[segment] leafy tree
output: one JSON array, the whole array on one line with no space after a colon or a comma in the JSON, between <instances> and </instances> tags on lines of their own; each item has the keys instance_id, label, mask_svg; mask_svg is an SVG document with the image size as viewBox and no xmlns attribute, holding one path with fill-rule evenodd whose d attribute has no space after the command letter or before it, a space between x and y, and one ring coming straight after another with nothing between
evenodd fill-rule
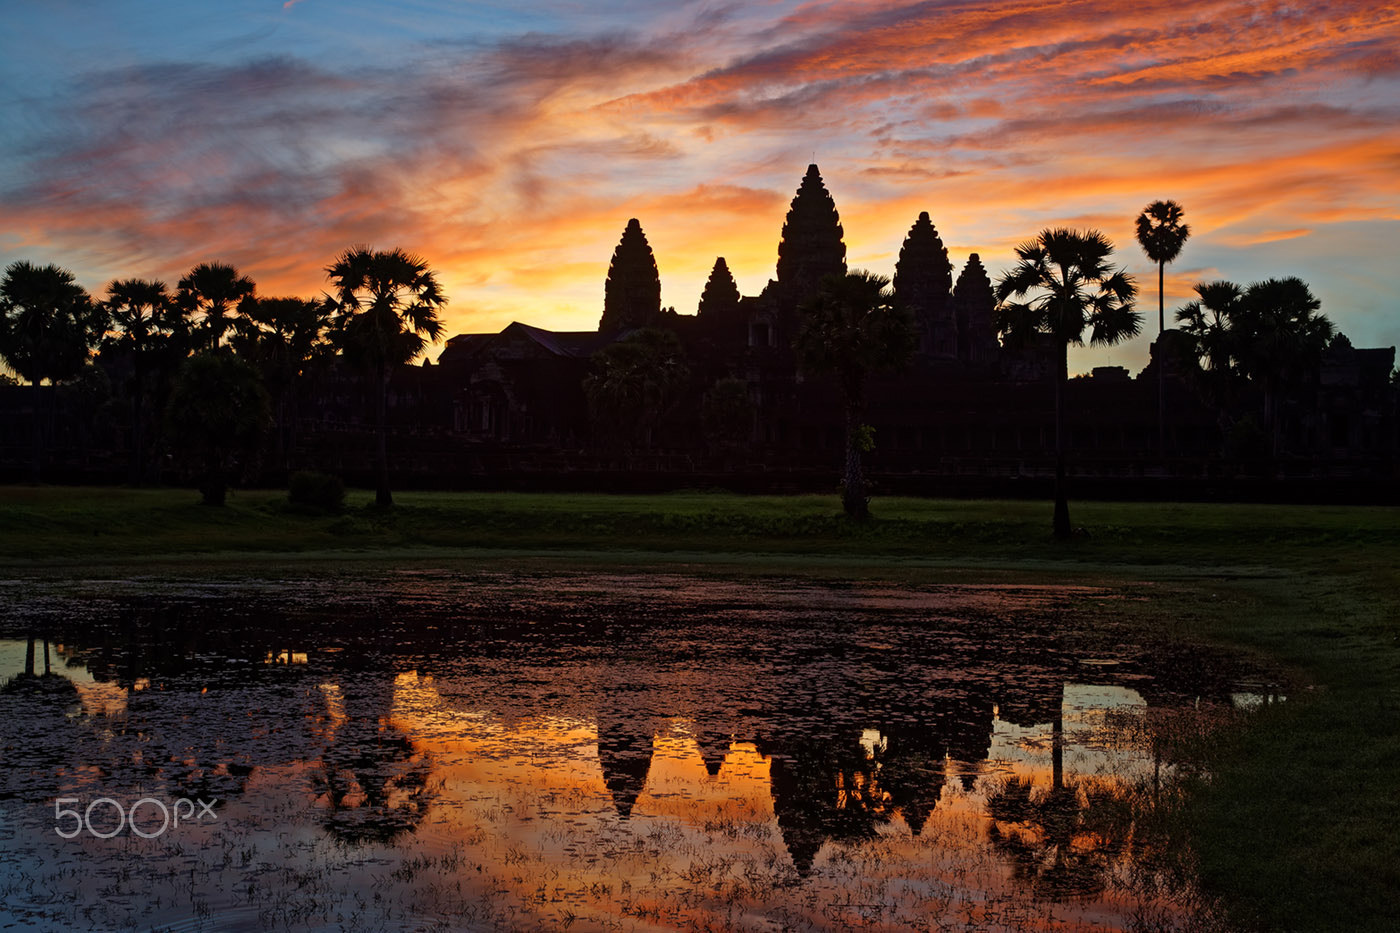
<instances>
[{"instance_id":1,"label":"leafy tree","mask_svg":"<svg viewBox=\"0 0 1400 933\"><path fill-rule=\"evenodd\" d=\"M103 342L103 353L125 357L132 370L124 388L131 405L132 442L131 481L139 484L145 476L146 462L144 438L147 398L158 389L154 384L162 373L171 374L188 351L188 331L186 320L177 307L164 282L147 280L128 279L112 281L108 286L105 304L112 328Z\"/></svg>"},{"instance_id":2,"label":"leafy tree","mask_svg":"<svg viewBox=\"0 0 1400 933\"><path fill-rule=\"evenodd\" d=\"M33 391L33 444L32 477L38 483L42 473L42 447L41 383L47 379L52 385L79 373L105 328L105 315L76 281L72 273L55 265L37 266L26 261L17 261L8 266L0 283L0 355L19 376L30 381Z\"/></svg>"},{"instance_id":3,"label":"leafy tree","mask_svg":"<svg viewBox=\"0 0 1400 933\"><path fill-rule=\"evenodd\" d=\"M1145 254L1159 266L1159 337L1165 330L1164 293L1164 265L1176 259L1190 234L1190 226L1182 222L1184 210L1176 201L1152 201L1136 219L1136 237ZM1159 341L1157 358L1159 417L1159 449L1165 454L1166 444L1165 382L1166 346Z\"/></svg>"},{"instance_id":4,"label":"leafy tree","mask_svg":"<svg viewBox=\"0 0 1400 933\"><path fill-rule=\"evenodd\" d=\"M649 328L639 331L594 353L594 370L584 379L583 386L592 419L599 434L619 441L625 446L648 442L652 429L674 402L679 391L690 377L681 343L672 331Z\"/></svg>"},{"instance_id":5,"label":"leafy tree","mask_svg":"<svg viewBox=\"0 0 1400 933\"><path fill-rule=\"evenodd\" d=\"M1053 533L1064 539L1071 535L1065 478L1064 417L1068 346L1082 344L1086 327L1090 332L1090 345L1112 345L1139 334L1142 316L1133 308L1137 288L1125 271L1112 269L1107 262L1114 246L1101 232L1056 228L1043 230L1036 239L1017 246L1018 263L998 281L995 294L1000 304L998 326L1010 346L1028 342L1033 334L1046 334L1053 342L1057 356L1054 400L1056 473Z\"/></svg>"},{"instance_id":6,"label":"leafy tree","mask_svg":"<svg viewBox=\"0 0 1400 933\"><path fill-rule=\"evenodd\" d=\"M1197 284L1194 289L1198 297L1180 308L1175 315L1177 323L1195 344L1202 385L1207 396L1216 404L1223 407L1229 400L1234 385L1241 376L1235 361L1236 329L1243 305L1244 291L1237 285L1227 280Z\"/></svg>"},{"instance_id":7,"label":"leafy tree","mask_svg":"<svg viewBox=\"0 0 1400 933\"><path fill-rule=\"evenodd\" d=\"M270 412L267 394L254 367L226 350L215 350L190 357L180 369L166 414L174 444L201 475L200 487L204 504L218 506L224 505L230 473L240 464L246 467L248 458L256 454L269 423Z\"/></svg>"},{"instance_id":8,"label":"leafy tree","mask_svg":"<svg viewBox=\"0 0 1400 933\"><path fill-rule=\"evenodd\" d=\"M425 260L399 249L375 252L364 246L349 247L327 270L335 291L328 304L340 316L336 323L336 337L345 355L363 368L374 380L377 439L377 504L382 507L393 505L388 480L387 433L387 402L390 378L395 369L412 361L443 334L443 326L437 312L447 301Z\"/></svg>"},{"instance_id":9,"label":"leafy tree","mask_svg":"<svg viewBox=\"0 0 1400 933\"><path fill-rule=\"evenodd\" d=\"M285 467L296 442L295 431L301 380L309 368L330 355L331 310L324 301L295 298L249 298L240 303L240 314L230 343L238 355L255 363L260 369L272 399L277 428L276 438L278 463Z\"/></svg>"},{"instance_id":10,"label":"leafy tree","mask_svg":"<svg viewBox=\"0 0 1400 933\"><path fill-rule=\"evenodd\" d=\"M914 328L909 312L893 298L888 278L861 270L824 277L815 295L800 307L801 319L794 346L801 366L813 373L835 375L844 398L845 436L843 507L847 515L860 521L869 517L868 495L861 459L869 440L870 430L862 425L865 385L871 372L899 369L908 362L914 347Z\"/></svg>"},{"instance_id":11,"label":"leafy tree","mask_svg":"<svg viewBox=\"0 0 1400 933\"><path fill-rule=\"evenodd\" d=\"M200 263L178 282L177 302L190 318L200 317L199 332L203 345L211 349L219 345L225 332L233 325L232 315L242 301L254 294L255 286L251 279L240 274L233 266L217 263Z\"/></svg>"},{"instance_id":12,"label":"leafy tree","mask_svg":"<svg viewBox=\"0 0 1400 933\"><path fill-rule=\"evenodd\" d=\"M1335 333L1334 324L1319 312L1321 304L1302 280L1295 277L1254 282L1247 289L1232 328L1236 358L1243 373L1262 389L1264 398L1264 423L1274 454L1278 453L1280 421L1278 411L1280 395L1288 388L1297 386L1318 367L1321 352Z\"/></svg>"}]
</instances>

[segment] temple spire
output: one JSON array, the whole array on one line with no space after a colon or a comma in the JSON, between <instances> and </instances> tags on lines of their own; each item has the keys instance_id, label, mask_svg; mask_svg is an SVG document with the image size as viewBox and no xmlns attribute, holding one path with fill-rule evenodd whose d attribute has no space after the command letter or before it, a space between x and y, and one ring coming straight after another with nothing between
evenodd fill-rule
<instances>
[{"instance_id":1,"label":"temple spire","mask_svg":"<svg viewBox=\"0 0 1400 933\"><path fill-rule=\"evenodd\" d=\"M660 315L660 279L654 255L637 219L629 220L613 255L606 281L604 311L599 327L599 331L613 331L654 325Z\"/></svg>"},{"instance_id":2,"label":"temple spire","mask_svg":"<svg viewBox=\"0 0 1400 933\"><path fill-rule=\"evenodd\" d=\"M842 238L843 232L833 198L826 189L816 164L811 163L792 201L782 231L782 239L778 247L777 283L789 302L797 304L816 291L820 279L829 274L844 274L846 270L846 248Z\"/></svg>"},{"instance_id":3,"label":"temple spire","mask_svg":"<svg viewBox=\"0 0 1400 933\"><path fill-rule=\"evenodd\" d=\"M919 337L918 351L924 355L948 359L956 358L958 349L958 327L951 300L952 281L952 266L945 247L927 212L921 212L905 239L897 262L893 283L895 294L914 314Z\"/></svg>"}]
</instances>

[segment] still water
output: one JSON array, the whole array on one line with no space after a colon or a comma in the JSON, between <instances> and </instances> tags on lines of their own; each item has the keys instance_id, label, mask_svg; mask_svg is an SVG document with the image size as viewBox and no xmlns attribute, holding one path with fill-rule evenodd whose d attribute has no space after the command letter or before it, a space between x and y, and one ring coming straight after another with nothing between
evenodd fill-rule
<instances>
[{"instance_id":1,"label":"still water","mask_svg":"<svg viewBox=\"0 0 1400 933\"><path fill-rule=\"evenodd\" d=\"M1132 594L1084 587L872 585L688 575L441 571L193 581L146 579L0 583L0 929L357 930L1194 930L1212 923L1190 880L1190 853L1171 817L1181 779L1195 772L1192 753L1273 691L1233 660L1182 645L1126 646L1074 623L1088 612L1105 619Z\"/></svg>"}]
</instances>

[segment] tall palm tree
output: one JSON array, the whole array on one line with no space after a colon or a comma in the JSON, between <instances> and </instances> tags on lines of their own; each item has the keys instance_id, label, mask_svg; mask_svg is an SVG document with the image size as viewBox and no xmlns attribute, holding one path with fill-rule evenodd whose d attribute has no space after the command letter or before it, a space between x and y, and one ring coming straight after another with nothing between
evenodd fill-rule
<instances>
[{"instance_id":1,"label":"tall palm tree","mask_svg":"<svg viewBox=\"0 0 1400 933\"><path fill-rule=\"evenodd\" d=\"M131 482L138 485L145 476L145 455L144 432L146 416L144 406L152 377L172 353L172 342L180 343L179 356L185 349L183 339L184 321L163 281L129 279L112 281L108 286L105 304L112 329L104 341L103 352L125 356L131 364L131 376L126 387L131 403L132 441Z\"/></svg>"},{"instance_id":2,"label":"tall palm tree","mask_svg":"<svg viewBox=\"0 0 1400 933\"><path fill-rule=\"evenodd\" d=\"M332 313L324 301L296 298L250 298L242 301L230 344L238 355L259 365L272 398L277 430L276 440L279 465L286 466L295 446L295 426L302 377L315 362L325 357L330 348L328 336Z\"/></svg>"},{"instance_id":3,"label":"tall palm tree","mask_svg":"<svg viewBox=\"0 0 1400 933\"><path fill-rule=\"evenodd\" d=\"M105 312L94 304L71 272L55 265L37 266L26 261L16 261L8 266L0 283L0 355L19 376L29 380L33 389L33 445L32 478L37 483L42 475L42 448L41 383L46 379L52 384L76 375L88 359L89 353L105 329Z\"/></svg>"},{"instance_id":4,"label":"tall palm tree","mask_svg":"<svg viewBox=\"0 0 1400 933\"><path fill-rule=\"evenodd\" d=\"M1217 405L1223 407L1229 397L1231 386L1240 374L1235 361L1235 331L1243 306L1244 291L1237 285L1226 280L1194 285L1197 298L1178 309L1175 316L1178 325L1194 342L1206 394Z\"/></svg>"},{"instance_id":5,"label":"tall palm tree","mask_svg":"<svg viewBox=\"0 0 1400 933\"><path fill-rule=\"evenodd\" d=\"M234 266L218 263L200 263L178 282L177 302L190 317L201 316L200 325L206 347L212 349L218 346L224 334L233 324L232 314L237 308L240 302L254 294L255 286L251 279L240 274Z\"/></svg>"},{"instance_id":6,"label":"tall palm tree","mask_svg":"<svg viewBox=\"0 0 1400 933\"><path fill-rule=\"evenodd\" d=\"M413 360L431 343L440 339L444 327L436 313L447 301L425 260L399 249L375 252L361 245L347 249L326 271L335 288L328 304L339 313L338 332L343 351L373 375L375 385L377 444L377 504L382 507L393 505L388 483L387 433L387 398L390 377L395 368Z\"/></svg>"},{"instance_id":7,"label":"tall palm tree","mask_svg":"<svg viewBox=\"0 0 1400 933\"><path fill-rule=\"evenodd\" d=\"M845 441L843 508L849 517L862 521L869 517L868 499L861 454L869 445L868 431L862 425L866 381L873 371L898 369L907 363L914 349L914 326L909 312L896 302L887 278L860 269L843 274L830 274L822 279L816 294L800 307L801 320L794 344L801 366L814 373L835 375L844 399Z\"/></svg>"},{"instance_id":8,"label":"tall palm tree","mask_svg":"<svg viewBox=\"0 0 1400 933\"><path fill-rule=\"evenodd\" d=\"M1159 335L1157 367L1158 374L1159 430L1159 451L1165 456L1166 449L1165 377L1166 347L1161 337L1165 329L1164 294L1164 265L1176 259L1190 233L1189 226L1181 221L1185 211L1176 201L1152 201L1136 219L1136 237L1146 255L1159 266Z\"/></svg>"},{"instance_id":9,"label":"tall palm tree","mask_svg":"<svg viewBox=\"0 0 1400 933\"><path fill-rule=\"evenodd\" d=\"M1070 344L1082 345L1086 327L1090 330L1090 345L1112 345L1139 334L1142 316L1134 308L1137 286L1123 270L1111 268L1107 260L1114 250L1111 243L1099 230L1044 229L1035 239L1017 246L1018 263L997 282L998 326L1010 345L1029 343L1035 333L1049 336L1055 346L1056 372L1054 397L1056 474L1053 531L1056 537L1065 538L1071 534L1065 479L1064 407L1068 377L1067 351ZM1008 301L1029 296L1029 301Z\"/></svg>"}]
</instances>

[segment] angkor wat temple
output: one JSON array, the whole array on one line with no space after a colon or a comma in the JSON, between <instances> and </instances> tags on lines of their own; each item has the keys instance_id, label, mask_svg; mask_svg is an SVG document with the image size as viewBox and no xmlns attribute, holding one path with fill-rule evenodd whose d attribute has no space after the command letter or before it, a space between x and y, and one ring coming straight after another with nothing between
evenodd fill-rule
<instances>
[{"instance_id":1,"label":"angkor wat temple","mask_svg":"<svg viewBox=\"0 0 1400 933\"><path fill-rule=\"evenodd\" d=\"M814 164L800 183L778 237L776 275L757 296L741 296L723 258L717 259L695 315L662 308L658 266L638 219L628 221L607 273L599 329L558 333L516 321L499 332L454 335L436 361L396 372L389 402L393 482L406 486L532 485L638 489L701 483L774 490L829 490L836 486L843 443L840 395L833 379L803 376L792 348L803 304L826 274L846 272L846 248L837 207ZM1240 495L1261 477L1335 485L1340 477L1380 491L1392 488L1400 442L1394 348L1357 348L1335 340L1312 372L1275 405L1275 437L1265 444L1258 426L1263 399L1244 397L1228 408L1208 401L1187 335L1170 329L1152 345L1152 360L1140 374L1108 365L1069 381L1066 412L1071 475L1091 480L1103 494L1134 494L1171 477L1172 494L1190 493L1191 483L1226 487L1225 495ZM871 379L866 415L876 441L866 464L880 491L1038 493L1053 470L1053 358L1050 345L1007 349L998 342L992 284L976 253L956 273L928 212L913 221L892 274L895 294L915 316L918 349L904 370ZM373 408L360 375L334 366L305 385L290 449L263 477L274 481L283 469L320 469L360 482L371 476ZM642 426L624 436L600 429L583 388L600 351L651 328L674 333L684 376ZM124 445L119 430L105 440L80 418L54 417L48 445L55 457L54 477L122 476ZM26 437L28 395L13 391L0 402L0 424ZM718 430L707 411L723 383L730 395L727 425ZM1159 439L1157 366L1165 366L1165 447ZM6 449L1 467L15 473L25 451Z\"/></svg>"},{"instance_id":2,"label":"angkor wat temple","mask_svg":"<svg viewBox=\"0 0 1400 933\"><path fill-rule=\"evenodd\" d=\"M629 220L609 270L598 331L554 332L516 322L495 334L463 334L450 339L434 373L436 384L451 386L451 433L466 443L468 469L565 470L631 469L835 477L842 444L839 394L832 380L802 377L792 346L802 305L826 274L846 272L846 250L838 210L815 165L808 166L779 235L776 275L758 295L741 297L723 258L717 260L694 316L661 308L658 268L638 220ZM867 420L876 430L870 468L889 479L927 477L1043 478L1051 470L1053 357L1048 346L1006 350L997 341L993 287L977 253L956 273L927 211L912 223L892 276L895 294L915 315L918 347L911 365L897 374L876 378L870 387ZM1167 450L1158 449L1156 347L1181 345L1176 331L1153 343L1153 361L1136 377L1121 367L1101 367L1070 382L1068 414L1074 469L1081 475L1124 478L1147 476L1223 477L1257 470L1250 451L1230 449L1234 415L1206 403L1189 377L1189 362L1166 355ZM1396 393L1390 381L1395 348L1353 349L1329 349L1308 388L1282 405L1279 454L1266 469L1301 476L1391 476L1397 444ZM684 348L690 382L682 396L631 450L609 449L593 432L582 386L594 352L644 327L672 330ZM702 419L705 393L725 378L741 380L748 390L750 425L738 449L723 449Z\"/></svg>"}]
</instances>

